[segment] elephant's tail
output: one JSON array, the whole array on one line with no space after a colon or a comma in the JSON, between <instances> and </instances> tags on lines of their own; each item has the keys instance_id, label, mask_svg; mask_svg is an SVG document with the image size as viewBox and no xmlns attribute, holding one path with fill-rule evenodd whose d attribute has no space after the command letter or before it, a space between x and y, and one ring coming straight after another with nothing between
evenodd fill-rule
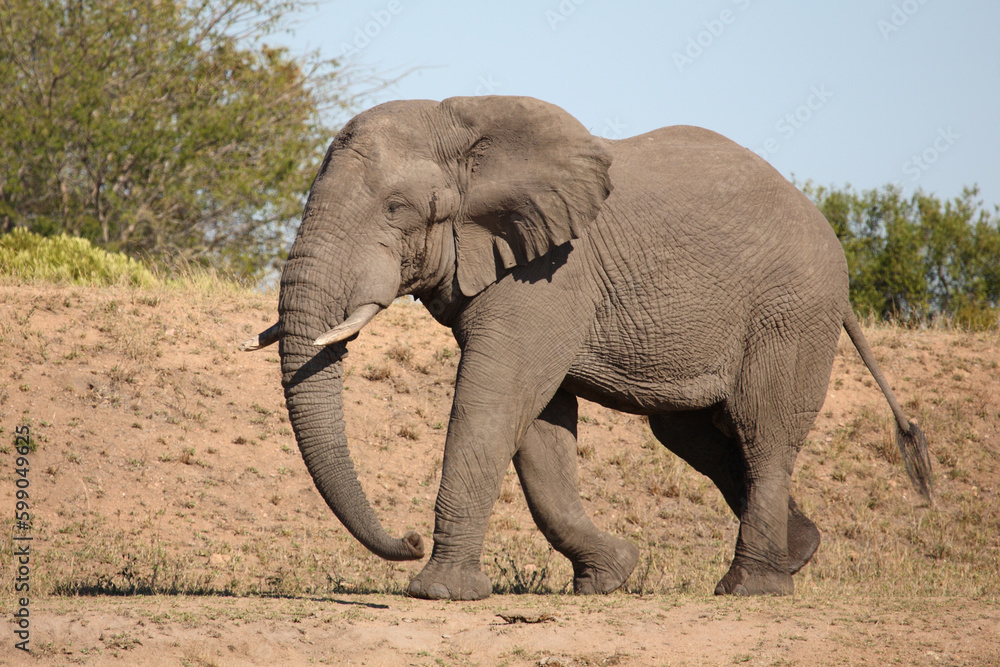
<instances>
[{"instance_id":1,"label":"elephant's tail","mask_svg":"<svg viewBox=\"0 0 1000 667\"><path fill-rule=\"evenodd\" d=\"M888 382L882 372L851 308L849 306L844 317L844 327L866 366L884 394L895 417L897 425L897 444L911 482L919 494L930 504L932 503L932 468L925 436L916 424L908 422Z\"/></svg>"}]
</instances>

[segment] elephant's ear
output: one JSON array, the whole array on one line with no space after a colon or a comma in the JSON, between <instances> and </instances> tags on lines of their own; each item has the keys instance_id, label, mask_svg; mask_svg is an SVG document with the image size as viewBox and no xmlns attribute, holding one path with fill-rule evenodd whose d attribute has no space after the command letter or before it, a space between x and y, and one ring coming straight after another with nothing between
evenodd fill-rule
<instances>
[{"instance_id":1,"label":"elephant's ear","mask_svg":"<svg viewBox=\"0 0 1000 667\"><path fill-rule=\"evenodd\" d=\"M594 218L612 189L608 173L611 159L601 140L590 134L577 120L557 106L531 98L487 96L445 99L440 105L459 127L459 174L462 205L455 225L458 285L465 296L475 295L516 265L526 264L578 236Z\"/></svg>"}]
</instances>

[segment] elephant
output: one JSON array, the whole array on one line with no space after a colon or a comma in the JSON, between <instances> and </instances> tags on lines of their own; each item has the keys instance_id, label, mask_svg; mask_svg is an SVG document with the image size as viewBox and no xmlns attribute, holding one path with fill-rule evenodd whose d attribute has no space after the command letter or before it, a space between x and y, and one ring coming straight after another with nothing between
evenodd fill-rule
<instances>
[{"instance_id":1,"label":"elephant","mask_svg":"<svg viewBox=\"0 0 1000 667\"><path fill-rule=\"evenodd\" d=\"M866 341L848 300L848 268L842 247L827 220L799 190L753 152L709 130L675 125L618 141L596 137L564 109L530 97L485 96L386 102L354 116L333 139L312 184L295 239L281 273L277 323L241 346L253 350L278 342L288 415L304 461L321 495L349 532L372 552L389 561L423 558L423 540L415 531L394 539L377 519L354 470L344 429L341 368L347 345L373 317L400 296L411 295L424 304L436 321L452 330L461 352L446 437L430 559L408 585L409 596L431 599L483 599L493 591L480 566L485 531L506 470L513 461L533 519L553 547L572 562L575 593L607 593L621 586L638 562L634 544L598 529L584 511L578 488L576 436L578 398L647 418L655 438L713 481L740 522L733 559L715 594L791 594L794 575L817 550L821 533L789 494L794 461L824 401L841 330L845 329L895 415L898 444L912 484L930 502L933 484L926 439L916 424L907 420Z\"/></svg>"}]
</instances>

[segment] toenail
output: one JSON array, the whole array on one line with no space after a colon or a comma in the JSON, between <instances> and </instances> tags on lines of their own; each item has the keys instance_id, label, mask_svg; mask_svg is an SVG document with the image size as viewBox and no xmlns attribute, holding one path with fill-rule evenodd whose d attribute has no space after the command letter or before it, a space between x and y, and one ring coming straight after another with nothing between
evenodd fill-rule
<instances>
[{"instance_id":1,"label":"toenail","mask_svg":"<svg viewBox=\"0 0 1000 667\"><path fill-rule=\"evenodd\" d=\"M430 586L427 590L428 596L432 599L450 599L450 595L448 589L443 584L435 583Z\"/></svg>"}]
</instances>

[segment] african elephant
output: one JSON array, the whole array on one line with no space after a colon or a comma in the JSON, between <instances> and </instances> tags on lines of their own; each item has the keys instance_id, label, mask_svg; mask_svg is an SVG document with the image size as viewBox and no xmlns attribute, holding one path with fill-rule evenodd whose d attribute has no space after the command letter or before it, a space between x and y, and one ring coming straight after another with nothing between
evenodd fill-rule
<instances>
[{"instance_id":1,"label":"african elephant","mask_svg":"<svg viewBox=\"0 0 1000 667\"><path fill-rule=\"evenodd\" d=\"M841 327L846 330L895 414L900 449L913 484L930 500L931 474L925 439L916 425L908 422L872 355L849 305L846 257L830 225L805 196L754 153L712 132L689 126L668 127L616 142L595 137L564 110L532 98L490 96L385 103L357 115L334 138L311 189L296 240L281 274L278 323L243 345L251 350L280 340L282 380L291 423L304 460L322 496L350 532L373 553L390 560L420 559L425 552L419 534L393 538L380 525L359 483L347 449L342 410L342 354L364 325L401 295L414 295L453 333L462 350L446 441L430 559L409 585L409 594L420 598L481 599L493 588L479 568L484 535L505 472L512 459L535 521L553 547L572 561L577 593L607 593L620 586L638 562L636 546L594 527L579 499L576 464L577 398L581 397L621 411L647 416L654 436L716 484L741 522L733 562L715 590L716 594L789 594L793 589L792 575L808 562L819 544L819 532L788 494L794 459L824 401Z\"/></svg>"}]
</instances>

